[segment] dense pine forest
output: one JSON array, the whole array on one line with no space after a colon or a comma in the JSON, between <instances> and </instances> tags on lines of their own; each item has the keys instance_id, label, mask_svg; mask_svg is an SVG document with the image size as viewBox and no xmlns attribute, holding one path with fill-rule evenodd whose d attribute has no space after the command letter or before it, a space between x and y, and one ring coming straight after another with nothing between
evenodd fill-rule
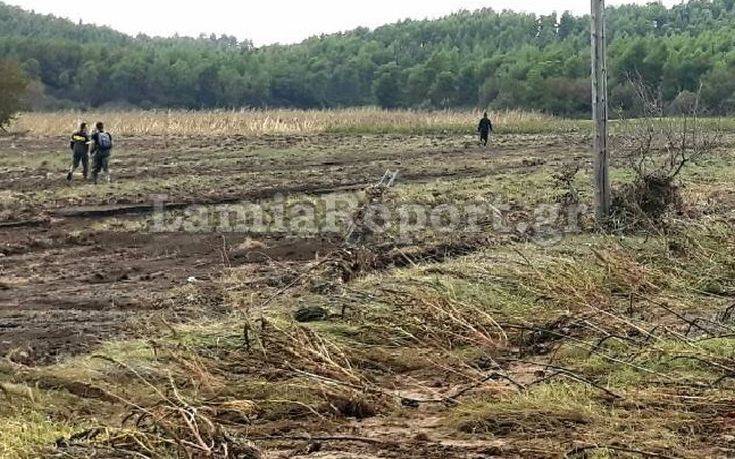
<instances>
[{"instance_id":1,"label":"dense pine forest","mask_svg":"<svg viewBox=\"0 0 735 459\"><path fill-rule=\"evenodd\" d=\"M0 59L16 60L32 82L30 102L34 108L97 107L102 105L187 108L283 106L305 108L323 108L370 105L433 109L452 107L521 108L571 116L587 114L589 103L589 18L565 14L544 16L486 9L472 12L464 11L436 20L409 20L371 30L364 29L310 38L297 45L275 45L258 48L229 36L204 36L197 38L173 38L131 37L106 28L40 15L0 3ZM630 82L640 80L656 90L671 107L700 91L702 104L714 113L735 113L735 0L693 0L669 9L658 4L608 8L612 107L631 112L636 110L635 84Z\"/></svg>"}]
</instances>

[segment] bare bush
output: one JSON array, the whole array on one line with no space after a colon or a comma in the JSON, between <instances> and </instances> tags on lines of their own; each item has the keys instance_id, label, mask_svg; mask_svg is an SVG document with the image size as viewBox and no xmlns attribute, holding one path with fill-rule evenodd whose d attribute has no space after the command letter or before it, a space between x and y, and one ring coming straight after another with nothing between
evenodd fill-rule
<instances>
[{"instance_id":1,"label":"bare bush","mask_svg":"<svg viewBox=\"0 0 735 459\"><path fill-rule=\"evenodd\" d=\"M639 178L655 176L664 181L673 181L681 172L688 163L696 160L719 145L722 139L722 130L717 120L702 118L706 113L700 102L701 89L695 94L687 92L670 112L666 107L661 94L639 81L633 83L642 107L642 116L635 119L622 119L622 135L620 139L619 151Z\"/></svg>"},{"instance_id":2,"label":"bare bush","mask_svg":"<svg viewBox=\"0 0 735 459\"><path fill-rule=\"evenodd\" d=\"M651 224L670 210L680 210L683 203L680 193L680 185L677 179L688 164L695 162L721 144L723 131L719 120L703 117L707 114L700 102L701 87L697 93L683 92L674 107L666 107L660 91L653 89L638 78L631 80L642 110L640 118L631 119L621 118L621 135L617 138L619 155L635 173L634 181L616 190L613 206L613 214L616 220L626 226L637 226L641 223Z\"/></svg>"}]
</instances>

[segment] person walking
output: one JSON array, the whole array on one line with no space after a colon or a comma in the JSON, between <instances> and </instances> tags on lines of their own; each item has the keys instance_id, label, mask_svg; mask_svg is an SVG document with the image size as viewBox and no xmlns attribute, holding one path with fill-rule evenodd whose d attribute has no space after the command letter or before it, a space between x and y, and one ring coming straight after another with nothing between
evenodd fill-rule
<instances>
[{"instance_id":1,"label":"person walking","mask_svg":"<svg viewBox=\"0 0 735 459\"><path fill-rule=\"evenodd\" d=\"M79 130L73 133L71 138L70 147L72 151L72 165L67 175L67 181L72 182L74 173L79 166L82 166L84 180L88 179L89 167L89 155L91 139L87 127L87 123L82 122L79 127Z\"/></svg>"},{"instance_id":2,"label":"person walking","mask_svg":"<svg viewBox=\"0 0 735 459\"><path fill-rule=\"evenodd\" d=\"M92 134L92 139L94 143L93 151L94 157L94 165L92 177L95 184L97 184L100 172L104 171L108 184L111 180L109 169L109 161L113 145L112 137L110 133L106 131L103 123L99 121L96 125L96 131Z\"/></svg>"},{"instance_id":3,"label":"person walking","mask_svg":"<svg viewBox=\"0 0 735 459\"><path fill-rule=\"evenodd\" d=\"M480 121L478 128L478 132L480 133L480 139L482 144L486 147L488 143L490 134L493 132L493 126L491 121L488 116L488 112L485 112L483 117Z\"/></svg>"}]
</instances>

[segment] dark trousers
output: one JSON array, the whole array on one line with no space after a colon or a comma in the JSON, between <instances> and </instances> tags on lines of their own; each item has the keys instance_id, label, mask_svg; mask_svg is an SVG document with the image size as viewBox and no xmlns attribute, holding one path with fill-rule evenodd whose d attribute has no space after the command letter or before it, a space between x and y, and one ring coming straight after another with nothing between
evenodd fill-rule
<instances>
[{"instance_id":1,"label":"dark trousers","mask_svg":"<svg viewBox=\"0 0 735 459\"><path fill-rule=\"evenodd\" d=\"M480 133L480 137L481 141L485 147L488 143L489 137L489 131L481 131Z\"/></svg>"},{"instance_id":2,"label":"dark trousers","mask_svg":"<svg viewBox=\"0 0 735 459\"><path fill-rule=\"evenodd\" d=\"M72 172L78 168L81 163L83 170L83 177L87 178L89 170L89 157L87 151L83 151L76 152L76 150L73 154Z\"/></svg>"},{"instance_id":3,"label":"dark trousers","mask_svg":"<svg viewBox=\"0 0 735 459\"><path fill-rule=\"evenodd\" d=\"M94 158L93 179L96 183L100 172L103 171L109 176L109 164L110 152L109 150L105 151L100 150L95 153Z\"/></svg>"}]
</instances>

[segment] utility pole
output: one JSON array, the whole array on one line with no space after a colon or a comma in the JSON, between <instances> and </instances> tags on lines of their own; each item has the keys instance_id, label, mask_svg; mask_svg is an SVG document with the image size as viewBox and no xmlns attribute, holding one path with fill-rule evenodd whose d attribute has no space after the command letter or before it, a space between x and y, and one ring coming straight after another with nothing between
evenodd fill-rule
<instances>
[{"instance_id":1,"label":"utility pole","mask_svg":"<svg viewBox=\"0 0 735 459\"><path fill-rule=\"evenodd\" d=\"M592 26L591 30L592 46L592 92L593 116L595 127L594 149L595 153L595 176L597 211L598 221L602 222L609 217L611 205L611 188L609 175L608 128L608 100L606 35L605 14L605 0L591 0L592 14Z\"/></svg>"}]
</instances>

